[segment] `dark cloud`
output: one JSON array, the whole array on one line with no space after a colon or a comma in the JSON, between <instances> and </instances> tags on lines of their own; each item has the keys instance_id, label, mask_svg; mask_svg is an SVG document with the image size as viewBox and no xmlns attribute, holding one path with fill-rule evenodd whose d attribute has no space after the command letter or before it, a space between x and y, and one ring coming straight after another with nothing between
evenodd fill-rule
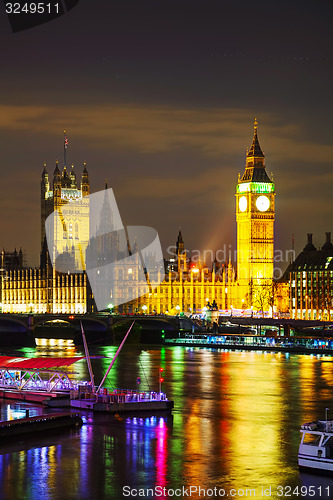
<instances>
[{"instance_id":1,"label":"dark cloud","mask_svg":"<svg viewBox=\"0 0 333 500\"><path fill-rule=\"evenodd\" d=\"M253 118L258 117L260 142L265 153L268 173L273 170L277 193L277 245L282 248L290 245L290 234L295 233L300 246L307 232L323 233L331 229L332 199L331 195L333 158L331 101L332 61L332 1L258 2L209 0L128 1L118 2L81 0L77 7L60 19L27 31L12 34L5 16L0 17L0 47L3 71L0 83L1 205L1 245L9 248L20 245L28 249L30 261L38 263L39 241L39 184L43 161L47 161L50 174L57 158L62 163L62 132L66 128L69 139L68 159L81 172L83 162L87 161L93 192L102 189L106 176L114 190L124 221L129 224L151 225L159 230L164 247L174 243L179 225L183 228L186 246L190 248L218 247L235 243L234 193L238 173L244 170L246 148L251 144Z\"/></svg>"}]
</instances>

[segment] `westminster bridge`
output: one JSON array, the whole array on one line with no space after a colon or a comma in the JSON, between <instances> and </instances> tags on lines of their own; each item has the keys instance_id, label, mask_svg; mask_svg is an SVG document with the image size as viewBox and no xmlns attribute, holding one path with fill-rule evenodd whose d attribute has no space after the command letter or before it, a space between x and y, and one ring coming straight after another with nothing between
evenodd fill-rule
<instances>
[{"instance_id":1,"label":"westminster bridge","mask_svg":"<svg viewBox=\"0 0 333 500\"><path fill-rule=\"evenodd\" d=\"M14 346L35 345L35 338L58 338L71 339L78 344L82 344L81 323L89 343L98 343L119 344L131 323L135 320L135 324L131 333L131 341L162 344L164 339L177 337L183 332L193 333L206 331L208 325L200 325L198 321L194 321L186 316L154 315L117 315L108 313L66 314L54 314L50 313L42 314L25 313L21 314L7 313L0 313L0 346ZM226 317L224 321L229 321L233 325L229 333L240 333L249 328L255 328L257 335L263 333L272 326L279 329L278 335L289 336L292 328L301 333L302 330L316 327L324 331L329 329L330 323L322 321L304 320L298 320L287 318L250 318ZM229 329L225 330L226 322L219 325L219 332L227 333Z\"/></svg>"},{"instance_id":2,"label":"westminster bridge","mask_svg":"<svg viewBox=\"0 0 333 500\"><path fill-rule=\"evenodd\" d=\"M26 331L34 331L35 328L53 322L63 322L75 327L76 329L81 331L81 321L85 329L102 329L106 331L111 331L113 327L119 323L135 321L142 325L160 324L162 329L178 331L180 329L190 329L192 325L198 325L187 316L153 315L121 315L106 313L64 314L54 313L37 314L30 313L0 313L0 330L10 327ZM320 327L324 329L328 328L333 323L320 320L303 320L287 318L259 318L230 316L223 318L234 325L258 326L258 325L287 327L294 328L309 328Z\"/></svg>"},{"instance_id":3,"label":"westminster bridge","mask_svg":"<svg viewBox=\"0 0 333 500\"><path fill-rule=\"evenodd\" d=\"M104 342L112 344L118 343L123 337L131 323L136 321L131 333L132 341L141 342L141 341L162 343L164 336L175 337L181 329L191 330L191 322L185 317L182 321L179 316L147 315L118 315L105 313L77 314L58 314L47 313L43 314L25 313L0 313L0 346L34 345L36 338L56 338L71 339L78 344L82 344L81 322L88 342ZM189 324L184 327L184 322Z\"/></svg>"}]
</instances>

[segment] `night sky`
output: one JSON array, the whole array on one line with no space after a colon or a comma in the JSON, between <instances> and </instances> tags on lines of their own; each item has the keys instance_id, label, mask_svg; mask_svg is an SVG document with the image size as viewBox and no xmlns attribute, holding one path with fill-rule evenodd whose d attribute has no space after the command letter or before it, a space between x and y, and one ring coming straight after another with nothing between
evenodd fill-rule
<instances>
[{"instance_id":1,"label":"night sky","mask_svg":"<svg viewBox=\"0 0 333 500\"><path fill-rule=\"evenodd\" d=\"M276 250L290 250L293 232L297 253L305 246L306 233L314 232L314 245L323 245L326 231L332 231L333 145L332 83L333 79L333 2L329 0L297 1L147 0L81 0L78 5L64 16L32 29L13 33L2 4L0 13L1 69L0 89L1 247L10 250L21 247L27 251L29 264L38 265L40 245L40 176L46 161L49 174L53 173L56 159L63 163L63 130L67 131L69 146L67 153L68 165L74 163L78 175L82 172L83 162L87 162L92 192L104 189L105 177L113 189L125 224L153 226L159 233L165 257L169 246L174 244L181 226L186 249L216 250L236 246L235 195L238 172L244 172L246 150L252 143L254 117L259 121L258 135L261 146L266 155L266 168L276 184Z\"/></svg>"}]
</instances>

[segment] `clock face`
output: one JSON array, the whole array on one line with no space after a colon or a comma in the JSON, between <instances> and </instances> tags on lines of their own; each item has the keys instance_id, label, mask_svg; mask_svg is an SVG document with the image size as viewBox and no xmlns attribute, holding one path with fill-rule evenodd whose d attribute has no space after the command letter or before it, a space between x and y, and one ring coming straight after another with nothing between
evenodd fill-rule
<instances>
[{"instance_id":1,"label":"clock face","mask_svg":"<svg viewBox=\"0 0 333 500\"><path fill-rule=\"evenodd\" d=\"M239 208L240 212L245 212L245 211L247 208L247 198L245 196L241 196L243 197L240 197L239 202Z\"/></svg>"},{"instance_id":2,"label":"clock face","mask_svg":"<svg viewBox=\"0 0 333 500\"><path fill-rule=\"evenodd\" d=\"M263 196L259 196L256 201L256 206L259 211L264 212L268 210L270 206L270 202L269 197L261 195Z\"/></svg>"}]
</instances>

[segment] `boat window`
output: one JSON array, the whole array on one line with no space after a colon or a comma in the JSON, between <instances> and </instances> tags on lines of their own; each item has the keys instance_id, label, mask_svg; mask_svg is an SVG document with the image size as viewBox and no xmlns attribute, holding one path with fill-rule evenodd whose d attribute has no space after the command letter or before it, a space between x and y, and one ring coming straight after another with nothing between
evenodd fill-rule
<instances>
[{"instance_id":1,"label":"boat window","mask_svg":"<svg viewBox=\"0 0 333 500\"><path fill-rule=\"evenodd\" d=\"M320 441L320 434L319 436L315 434L305 433L304 435L304 439L303 443L305 444L312 445L318 445Z\"/></svg>"},{"instance_id":2,"label":"boat window","mask_svg":"<svg viewBox=\"0 0 333 500\"><path fill-rule=\"evenodd\" d=\"M323 444L326 446L330 446L333 450L333 437L331 437L325 441L324 442Z\"/></svg>"}]
</instances>

